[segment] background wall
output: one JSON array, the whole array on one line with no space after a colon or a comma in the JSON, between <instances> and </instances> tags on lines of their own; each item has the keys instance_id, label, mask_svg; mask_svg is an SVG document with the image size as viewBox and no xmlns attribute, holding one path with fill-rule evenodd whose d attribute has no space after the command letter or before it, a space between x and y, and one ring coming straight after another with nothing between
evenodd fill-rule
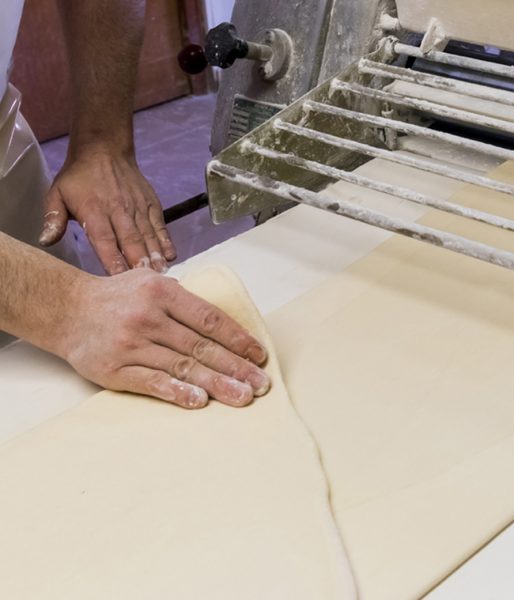
<instances>
[{"instance_id":1,"label":"background wall","mask_svg":"<svg viewBox=\"0 0 514 600\"><path fill-rule=\"evenodd\" d=\"M229 21L231 20L232 11L234 6L235 0L204 0L208 27L212 28L222 22Z\"/></svg>"},{"instance_id":2,"label":"background wall","mask_svg":"<svg viewBox=\"0 0 514 600\"><path fill-rule=\"evenodd\" d=\"M41 142L68 133L70 97L67 54L56 0L26 0L18 38L14 52L14 67L10 79L23 95L23 112ZM195 92L204 94L207 90L207 74L190 78L181 71L176 60L177 54L188 41L197 43L205 38L205 19L203 13L203 0L147 0L145 41L141 57L135 106L138 110ZM212 0L217 10L225 4L224 0Z\"/></svg>"}]
</instances>

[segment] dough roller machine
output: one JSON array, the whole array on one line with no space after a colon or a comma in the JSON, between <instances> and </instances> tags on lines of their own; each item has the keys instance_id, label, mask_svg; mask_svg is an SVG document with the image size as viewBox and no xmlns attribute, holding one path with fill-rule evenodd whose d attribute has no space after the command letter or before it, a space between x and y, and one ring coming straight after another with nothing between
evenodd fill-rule
<instances>
[{"instance_id":1,"label":"dough roller machine","mask_svg":"<svg viewBox=\"0 0 514 600\"><path fill-rule=\"evenodd\" d=\"M233 18L236 27L225 23L209 34L205 62L230 69L223 73L211 148L218 153L207 169L209 203L215 224L246 215L258 215L262 220L295 203L303 203L509 268L514 268L512 253L449 233L399 219L384 212L364 208L358 201L337 200L322 191L332 182L343 181L357 185L362 195L369 189L514 232L514 220L415 192L407 187L393 186L353 171L374 157L514 196L514 186L488 178L480 161L493 157L499 161L514 160L514 35L511 28L514 6L507 0L492 0L485 5L477 0L426 0L417 3L410 0L307 1L290 3L236 2Z\"/></svg>"}]
</instances>

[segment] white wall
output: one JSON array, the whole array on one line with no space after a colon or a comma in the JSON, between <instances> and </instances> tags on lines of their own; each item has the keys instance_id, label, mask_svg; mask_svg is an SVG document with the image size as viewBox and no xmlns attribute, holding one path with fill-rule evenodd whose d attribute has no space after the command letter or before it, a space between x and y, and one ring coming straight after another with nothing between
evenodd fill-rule
<instances>
[{"instance_id":1,"label":"white wall","mask_svg":"<svg viewBox=\"0 0 514 600\"><path fill-rule=\"evenodd\" d=\"M208 25L209 29L214 27L222 22L230 22L233 8L235 0L204 0L206 11Z\"/></svg>"}]
</instances>

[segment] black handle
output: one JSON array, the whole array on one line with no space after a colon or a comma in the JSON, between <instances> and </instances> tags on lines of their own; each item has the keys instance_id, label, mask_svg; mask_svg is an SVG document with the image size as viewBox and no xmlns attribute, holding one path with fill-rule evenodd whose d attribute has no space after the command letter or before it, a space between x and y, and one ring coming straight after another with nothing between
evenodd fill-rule
<instances>
[{"instance_id":1,"label":"black handle","mask_svg":"<svg viewBox=\"0 0 514 600\"><path fill-rule=\"evenodd\" d=\"M230 23L223 23L208 32L205 49L198 45L192 44L185 47L178 55L178 62L183 71L191 75L195 75L203 72L209 65L226 69L232 66L237 59L246 58L249 53L249 43L239 37L235 26Z\"/></svg>"},{"instance_id":2,"label":"black handle","mask_svg":"<svg viewBox=\"0 0 514 600\"><path fill-rule=\"evenodd\" d=\"M245 58L248 55L249 47L247 42L239 37L236 28L233 24L225 22L210 30L207 36L205 52L207 62L212 66L216 66L225 69L231 67L237 59Z\"/></svg>"}]
</instances>

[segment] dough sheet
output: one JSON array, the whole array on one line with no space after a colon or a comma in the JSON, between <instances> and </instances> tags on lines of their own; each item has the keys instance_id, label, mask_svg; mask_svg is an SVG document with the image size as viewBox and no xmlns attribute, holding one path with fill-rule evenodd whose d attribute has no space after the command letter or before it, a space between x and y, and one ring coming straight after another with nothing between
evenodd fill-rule
<instances>
[{"instance_id":1,"label":"dough sheet","mask_svg":"<svg viewBox=\"0 0 514 600\"><path fill-rule=\"evenodd\" d=\"M268 367L275 384L271 393L247 409L237 410L215 403L199 412L188 412L170 405L140 397L103 391L81 405L0 447L0 597L21 600L115 600L167 599L256 600L355 600L354 583L330 509L327 485L314 442L293 409L283 384L273 350ZM236 277L225 269L209 269L186 279L183 285L227 311L271 348L271 341L258 314Z\"/></svg>"},{"instance_id":2,"label":"dough sheet","mask_svg":"<svg viewBox=\"0 0 514 600\"><path fill-rule=\"evenodd\" d=\"M267 323L276 344L287 387L297 409L317 440L330 484L332 504L356 578L360 600L405 600L419 598L514 520L514 276L512 272L405 238L394 237L362 260L304 296L269 316ZM514 251L514 234L433 211L422 222ZM479 188L467 187L454 196L455 201L514 218L513 198ZM514 184L514 164L504 164L492 176Z\"/></svg>"},{"instance_id":3,"label":"dough sheet","mask_svg":"<svg viewBox=\"0 0 514 600\"><path fill-rule=\"evenodd\" d=\"M320 452L291 406L273 352L269 366L275 385L271 394L241 412L213 403L207 410L192 414L156 401L106 392L0 448L0 596L19 599L110 598L212 598L261 600L355 598L353 579L339 534L347 551L361 600L408 600L421 597L514 519L514 409L511 359L514 336L514 273L411 240L395 237L340 274L267 318L294 405L316 442ZM270 339L247 295L226 270L212 269L184 281L188 288L225 309L270 346ZM514 234L433 211L422 222L514 251ZM468 186L453 200L514 218L512 198ZM503 165L492 176L514 183L514 165ZM331 514L324 473L330 482Z\"/></svg>"}]
</instances>

